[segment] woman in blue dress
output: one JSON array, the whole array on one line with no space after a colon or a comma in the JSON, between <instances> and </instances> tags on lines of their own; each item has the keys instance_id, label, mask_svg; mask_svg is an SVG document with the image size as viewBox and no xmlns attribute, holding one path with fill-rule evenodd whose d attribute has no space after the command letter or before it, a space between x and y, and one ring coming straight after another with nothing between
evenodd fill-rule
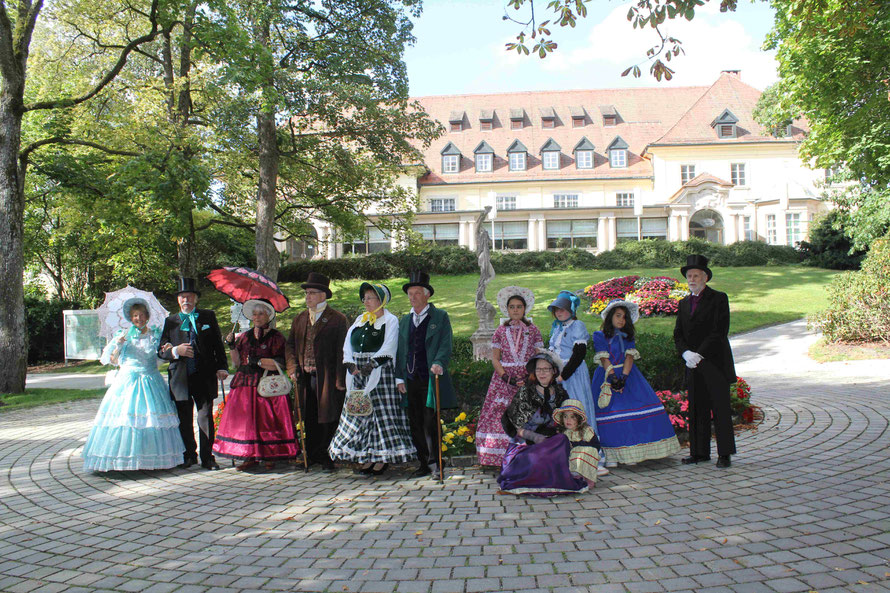
<instances>
[{"instance_id":1,"label":"woman in blue dress","mask_svg":"<svg viewBox=\"0 0 890 593\"><path fill-rule=\"evenodd\" d=\"M601 364L595 370L591 385L594 394L611 393L610 401L602 408L598 397L596 412L599 439L607 458L607 467L615 467L618 463L631 464L646 460L663 458L679 452L680 446L672 424L661 402L633 361L640 359L640 354L635 347L634 323L639 319L638 305L615 298L608 304L601 314L603 321L602 330L594 332L593 338L596 360Z\"/></svg>"},{"instance_id":2,"label":"woman in blue dress","mask_svg":"<svg viewBox=\"0 0 890 593\"><path fill-rule=\"evenodd\" d=\"M84 471L111 471L165 469L174 467L181 463L185 448L179 430L179 419L167 387L157 367L160 328L147 328L149 317L147 303L141 299L130 299L124 303L123 314L134 323L128 330L122 330L111 339L99 359L104 364L119 365L120 369L101 402L95 421L83 450Z\"/></svg>"},{"instance_id":3,"label":"woman in blue dress","mask_svg":"<svg viewBox=\"0 0 890 593\"><path fill-rule=\"evenodd\" d=\"M594 417L595 408L591 391L589 371L584 360L590 335L583 322L577 320L576 313L581 300L570 291L561 291L556 298L548 307L554 317L549 340L549 350L562 361L562 370L556 381L566 390L570 398L581 401L591 425L596 431L596 423Z\"/></svg>"}]
</instances>

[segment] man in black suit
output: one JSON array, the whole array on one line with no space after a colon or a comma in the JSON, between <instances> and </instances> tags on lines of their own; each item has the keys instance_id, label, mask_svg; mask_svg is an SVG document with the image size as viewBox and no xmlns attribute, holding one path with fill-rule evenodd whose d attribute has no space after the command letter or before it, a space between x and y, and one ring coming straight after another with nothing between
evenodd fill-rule
<instances>
[{"instance_id":1,"label":"man in black suit","mask_svg":"<svg viewBox=\"0 0 890 593\"><path fill-rule=\"evenodd\" d=\"M706 284L712 277L707 258L701 255L690 255L680 273L686 278L692 294L681 300L674 332L675 346L687 365L686 376L689 398L689 422L690 456L682 459L683 464L694 464L710 460L711 422L712 413L716 433L718 460L715 466L722 468L731 467L731 455L736 453L730 405L730 386L736 379L733 357L728 337L730 314L727 294L710 289Z\"/></svg>"},{"instance_id":2,"label":"man in black suit","mask_svg":"<svg viewBox=\"0 0 890 593\"><path fill-rule=\"evenodd\" d=\"M176 296L180 307L180 313L169 316L165 321L160 341L158 356L169 361L168 380L171 397L175 402L180 422L180 432L186 448L182 467L186 468L197 463L198 458L193 425L193 406L197 408L201 467L212 470L220 469L211 452L214 436L214 428L212 418L213 403L217 390L217 380L224 380L228 375L228 364L226 354L217 320L213 311L196 309L200 293L196 287L196 280L191 278L179 278Z\"/></svg>"}]
</instances>

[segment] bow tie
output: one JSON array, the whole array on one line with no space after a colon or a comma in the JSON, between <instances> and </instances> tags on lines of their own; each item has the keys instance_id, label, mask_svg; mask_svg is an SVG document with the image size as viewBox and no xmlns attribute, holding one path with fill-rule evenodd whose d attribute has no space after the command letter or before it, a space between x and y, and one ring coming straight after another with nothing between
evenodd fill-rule
<instances>
[{"instance_id":1,"label":"bow tie","mask_svg":"<svg viewBox=\"0 0 890 593\"><path fill-rule=\"evenodd\" d=\"M133 339L137 338L143 334L142 330L140 330L136 325L131 325L127 334L127 339Z\"/></svg>"},{"instance_id":2,"label":"bow tie","mask_svg":"<svg viewBox=\"0 0 890 593\"><path fill-rule=\"evenodd\" d=\"M191 329L196 335L197 333L196 321L198 316L196 310L186 314L186 313L179 312L179 317L182 321L180 328L181 331L188 331Z\"/></svg>"}]
</instances>

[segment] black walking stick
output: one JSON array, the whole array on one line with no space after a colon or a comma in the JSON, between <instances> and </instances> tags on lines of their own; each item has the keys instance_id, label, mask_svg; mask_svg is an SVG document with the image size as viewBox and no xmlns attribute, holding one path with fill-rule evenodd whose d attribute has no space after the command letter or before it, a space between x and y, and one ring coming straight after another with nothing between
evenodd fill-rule
<instances>
[{"instance_id":1,"label":"black walking stick","mask_svg":"<svg viewBox=\"0 0 890 593\"><path fill-rule=\"evenodd\" d=\"M444 472L442 462L442 434L440 408L439 374L434 375L435 379L436 421L438 438L437 443L439 478L440 483L444 483Z\"/></svg>"},{"instance_id":2,"label":"black walking stick","mask_svg":"<svg viewBox=\"0 0 890 593\"><path fill-rule=\"evenodd\" d=\"M305 434L305 427L303 423L297 383L295 380L293 385L294 405L294 419L295 427L298 429L304 468L305 473L309 471L309 467L306 447Z\"/></svg>"}]
</instances>

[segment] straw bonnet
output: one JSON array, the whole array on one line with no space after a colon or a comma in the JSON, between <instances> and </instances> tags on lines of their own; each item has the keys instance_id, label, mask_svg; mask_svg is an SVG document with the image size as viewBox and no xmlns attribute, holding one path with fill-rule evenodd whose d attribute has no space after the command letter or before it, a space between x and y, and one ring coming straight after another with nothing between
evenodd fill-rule
<instances>
[{"instance_id":1,"label":"straw bonnet","mask_svg":"<svg viewBox=\"0 0 890 593\"><path fill-rule=\"evenodd\" d=\"M563 415L568 412L576 413L586 424L587 418L581 401L574 399L565 399L563 405L555 410L552 415L555 422L559 425L564 426L562 419Z\"/></svg>"}]
</instances>

